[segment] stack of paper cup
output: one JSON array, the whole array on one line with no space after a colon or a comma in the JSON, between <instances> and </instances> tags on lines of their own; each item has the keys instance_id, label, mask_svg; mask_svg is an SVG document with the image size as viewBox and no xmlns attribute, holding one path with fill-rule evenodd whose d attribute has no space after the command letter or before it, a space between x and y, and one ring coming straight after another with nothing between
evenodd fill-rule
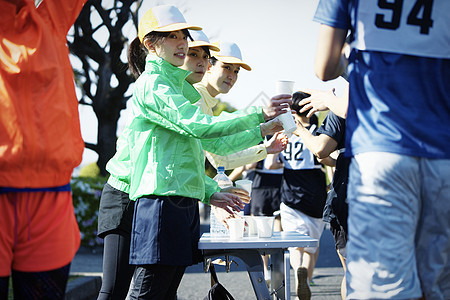
<instances>
[{"instance_id":1,"label":"stack of paper cup","mask_svg":"<svg viewBox=\"0 0 450 300\"><path fill-rule=\"evenodd\" d=\"M291 112L289 108L288 107L288 112L282 114L278 116L278 118L283 124L284 131L287 136L290 137L297 127ZM292 95L293 91L294 82L292 81L284 81L280 80L276 82L276 93L279 94L287 94Z\"/></svg>"}]
</instances>

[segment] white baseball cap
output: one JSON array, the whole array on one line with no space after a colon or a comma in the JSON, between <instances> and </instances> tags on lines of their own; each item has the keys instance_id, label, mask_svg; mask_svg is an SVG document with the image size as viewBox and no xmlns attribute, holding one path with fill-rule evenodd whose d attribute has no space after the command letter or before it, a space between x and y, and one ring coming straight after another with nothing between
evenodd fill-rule
<instances>
[{"instance_id":1,"label":"white baseball cap","mask_svg":"<svg viewBox=\"0 0 450 300\"><path fill-rule=\"evenodd\" d=\"M199 47L204 46L208 47L211 51L220 51L219 47L215 45L211 44L208 38L204 32L200 30L196 30L198 31L189 31L190 34L193 40L194 41L189 41L188 44L190 48L195 47Z\"/></svg>"},{"instance_id":2,"label":"white baseball cap","mask_svg":"<svg viewBox=\"0 0 450 300\"><path fill-rule=\"evenodd\" d=\"M244 63L242 59L242 55L240 50L236 43L228 42L223 42L219 41L221 42L214 42L213 44L218 46L220 49L220 51L213 51L211 52L211 56L224 63L238 64L240 65L246 70L250 71L252 69L251 68L248 64Z\"/></svg>"},{"instance_id":3,"label":"white baseball cap","mask_svg":"<svg viewBox=\"0 0 450 300\"><path fill-rule=\"evenodd\" d=\"M198 26L192 25L187 23L184 17L177 7L170 5L163 5L159 6L156 6L150 9L145 13L140 22L138 28L138 37L142 43L144 37L149 33L153 31L162 32L168 32L180 30L185 29L197 30L201 30L202 28Z\"/></svg>"}]
</instances>

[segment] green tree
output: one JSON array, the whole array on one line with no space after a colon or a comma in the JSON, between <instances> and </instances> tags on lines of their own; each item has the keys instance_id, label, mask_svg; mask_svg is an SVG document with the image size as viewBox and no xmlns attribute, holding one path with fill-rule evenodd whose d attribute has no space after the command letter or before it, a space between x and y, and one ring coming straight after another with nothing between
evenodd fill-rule
<instances>
[{"instance_id":1,"label":"green tree","mask_svg":"<svg viewBox=\"0 0 450 300\"><path fill-rule=\"evenodd\" d=\"M99 155L98 164L101 175L107 175L105 167L109 159L114 155L117 136L117 127L121 109L126 109L126 102L130 97L129 88L133 80L128 71L126 59L126 53L130 28L136 30L137 26L137 13L142 4L142 0L137 1L133 0L88 0L81 12L68 36L68 44L71 54L77 86L81 92L80 104L91 106L98 120L98 131L97 144L85 143L86 148L93 150Z\"/></svg>"}]
</instances>

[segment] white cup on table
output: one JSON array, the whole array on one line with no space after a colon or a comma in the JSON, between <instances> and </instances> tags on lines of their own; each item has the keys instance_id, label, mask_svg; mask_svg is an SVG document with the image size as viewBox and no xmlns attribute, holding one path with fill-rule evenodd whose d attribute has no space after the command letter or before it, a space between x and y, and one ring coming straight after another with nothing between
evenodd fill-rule
<instances>
[{"instance_id":1,"label":"white cup on table","mask_svg":"<svg viewBox=\"0 0 450 300\"><path fill-rule=\"evenodd\" d=\"M273 233L274 219L276 218L273 216L255 216L253 217L256 222L258 234L259 239L260 238L264 238L271 237Z\"/></svg>"},{"instance_id":2,"label":"white cup on table","mask_svg":"<svg viewBox=\"0 0 450 300\"><path fill-rule=\"evenodd\" d=\"M285 134L289 137L291 136L293 132L297 129L297 126L292 115L291 111L288 106L287 108L287 112L280 115L277 118L282 122ZM276 93L279 94L287 94L292 95L293 93L294 81L279 80L277 81L276 82Z\"/></svg>"},{"instance_id":3,"label":"white cup on table","mask_svg":"<svg viewBox=\"0 0 450 300\"><path fill-rule=\"evenodd\" d=\"M245 226L244 236L257 236L258 234L257 226L253 216L247 215L243 216L244 219L247 224L246 228Z\"/></svg>"},{"instance_id":4,"label":"white cup on table","mask_svg":"<svg viewBox=\"0 0 450 300\"><path fill-rule=\"evenodd\" d=\"M236 218L231 218L226 220L227 223L229 228L229 232L230 238L231 240L235 240L242 239L244 234L244 228L245 222L243 218L238 217Z\"/></svg>"}]
</instances>

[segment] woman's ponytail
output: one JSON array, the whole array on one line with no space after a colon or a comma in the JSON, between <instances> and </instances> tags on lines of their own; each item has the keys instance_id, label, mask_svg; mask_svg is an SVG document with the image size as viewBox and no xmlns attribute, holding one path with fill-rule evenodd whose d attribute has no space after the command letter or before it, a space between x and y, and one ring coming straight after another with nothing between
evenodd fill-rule
<instances>
[{"instance_id":1,"label":"woman's ponytail","mask_svg":"<svg viewBox=\"0 0 450 300\"><path fill-rule=\"evenodd\" d=\"M128 62L129 68L132 74L135 78L136 79L141 75L145 68L145 59L148 53L147 49L145 47L140 41L138 37L136 37L131 43L128 50Z\"/></svg>"}]
</instances>

